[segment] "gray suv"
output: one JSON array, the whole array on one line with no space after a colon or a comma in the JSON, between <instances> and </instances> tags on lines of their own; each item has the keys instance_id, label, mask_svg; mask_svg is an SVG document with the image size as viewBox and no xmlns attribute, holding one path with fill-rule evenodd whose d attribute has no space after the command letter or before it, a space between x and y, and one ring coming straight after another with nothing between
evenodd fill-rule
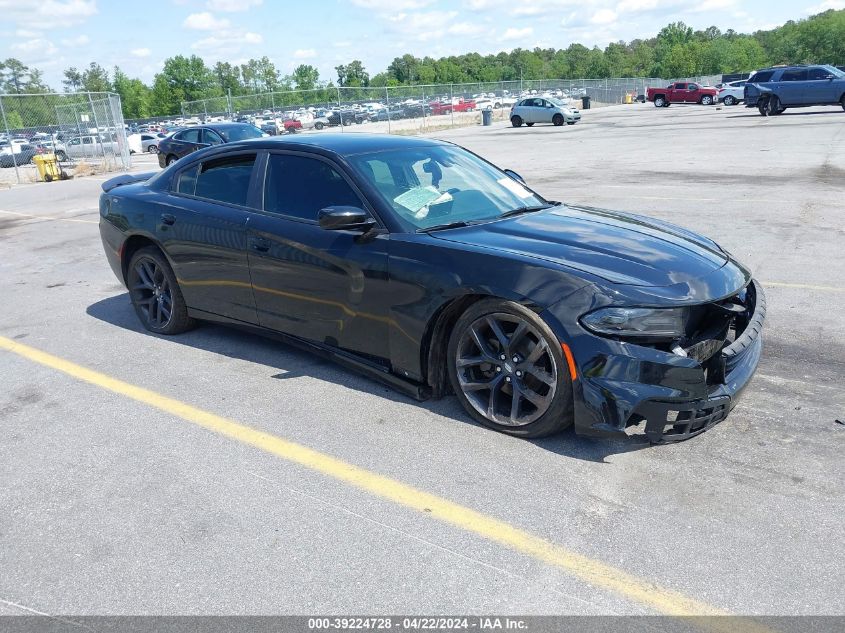
<instances>
[{"instance_id":1,"label":"gray suv","mask_svg":"<svg viewBox=\"0 0 845 633\"><path fill-rule=\"evenodd\" d=\"M756 107L762 116L779 115L789 107L802 107L822 105L840 105L845 110L845 72L829 65L815 65L813 66L789 66L759 70L750 77L744 89L745 107Z\"/></svg>"}]
</instances>

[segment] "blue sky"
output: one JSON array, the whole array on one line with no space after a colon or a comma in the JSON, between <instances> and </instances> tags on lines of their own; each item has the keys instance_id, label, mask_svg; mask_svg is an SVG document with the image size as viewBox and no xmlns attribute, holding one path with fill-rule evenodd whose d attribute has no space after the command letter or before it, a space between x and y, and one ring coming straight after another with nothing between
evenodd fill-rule
<instances>
[{"instance_id":1,"label":"blue sky","mask_svg":"<svg viewBox=\"0 0 845 633\"><path fill-rule=\"evenodd\" d=\"M267 55L285 75L301 62L317 66L323 79L335 78L334 66L358 58L372 74L384 69L394 57L409 52L417 56L439 56L474 51L485 53L537 46L563 48L574 42L603 46L612 41L651 36L669 21L681 20L699 29L711 25L744 32L771 27L831 8L845 8L845 0L339 0L293 1L271 0L148 0L141 2L122 0L0 0L3 33L0 37L0 59L15 57L44 71L47 82L59 90L62 70L70 66L83 67L93 60L109 68L118 64L125 72L149 82L168 56L198 54L210 65L219 60L239 63L249 58Z\"/></svg>"}]
</instances>

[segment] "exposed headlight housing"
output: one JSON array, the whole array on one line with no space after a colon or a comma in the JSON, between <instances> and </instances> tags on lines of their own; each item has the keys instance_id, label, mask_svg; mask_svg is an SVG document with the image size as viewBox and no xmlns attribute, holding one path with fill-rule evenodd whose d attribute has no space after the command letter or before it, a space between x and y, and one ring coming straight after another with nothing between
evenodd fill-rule
<instances>
[{"instance_id":1,"label":"exposed headlight housing","mask_svg":"<svg viewBox=\"0 0 845 633\"><path fill-rule=\"evenodd\" d=\"M581 323L588 329L596 333L605 335L629 337L670 339L683 337L690 310L685 307L667 308L608 307L591 312L581 317Z\"/></svg>"}]
</instances>

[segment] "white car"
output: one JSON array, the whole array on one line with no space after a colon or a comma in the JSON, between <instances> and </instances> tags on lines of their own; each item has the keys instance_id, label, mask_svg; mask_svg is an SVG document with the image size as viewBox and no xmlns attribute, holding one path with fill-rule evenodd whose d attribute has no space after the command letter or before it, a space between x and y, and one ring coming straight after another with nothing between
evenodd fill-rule
<instances>
[{"instance_id":1,"label":"white car","mask_svg":"<svg viewBox=\"0 0 845 633\"><path fill-rule=\"evenodd\" d=\"M734 105L744 100L744 88L746 84L746 80L741 80L737 81L731 82L725 84L719 89L717 99L721 102L728 106Z\"/></svg>"}]
</instances>

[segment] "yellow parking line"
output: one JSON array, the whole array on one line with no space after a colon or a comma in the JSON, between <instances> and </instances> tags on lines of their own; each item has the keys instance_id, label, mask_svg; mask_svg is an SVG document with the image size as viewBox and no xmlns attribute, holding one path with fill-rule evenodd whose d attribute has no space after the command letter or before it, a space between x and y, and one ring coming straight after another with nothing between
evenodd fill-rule
<instances>
[{"instance_id":1,"label":"yellow parking line","mask_svg":"<svg viewBox=\"0 0 845 633\"><path fill-rule=\"evenodd\" d=\"M841 292L845 292L845 287L841 287L822 285L803 284L797 283L777 282L768 281L764 282L761 282L764 287L777 287L792 288L824 291Z\"/></svg>"},{"instance_id":2,"label":"yellow parking line","mask_svg":"<svg viewBox=\"0 0 845 633\"><path fill-rule=\"evenodd\" d=\"M0 336L0 348L80 380L155 408L198 426L243 443L421 513L561 569L596 587L612 591L663 614L678 616L703 616L728 615L724 611L546 540L498 519L309 448L212 413L141 387L125 382L7 338ZM696 622L702 627L722 631L736 631L737 619L707 618ZM752 621L743 621L742 631L770 631Z\"/></svg>"},{"instance_id":3,"label":"yellow parking line","mask_svg":"<svg viewBox=\"0 0 845 633\"><path fill-rule=\"evenodd\" d=\"M0 213L10 215L46 221L61 221L79 223L99 224L99 221L86 220L74 218L66 218L54 216L44 216L1 210Z\"/></svg>"}]
</instances>

